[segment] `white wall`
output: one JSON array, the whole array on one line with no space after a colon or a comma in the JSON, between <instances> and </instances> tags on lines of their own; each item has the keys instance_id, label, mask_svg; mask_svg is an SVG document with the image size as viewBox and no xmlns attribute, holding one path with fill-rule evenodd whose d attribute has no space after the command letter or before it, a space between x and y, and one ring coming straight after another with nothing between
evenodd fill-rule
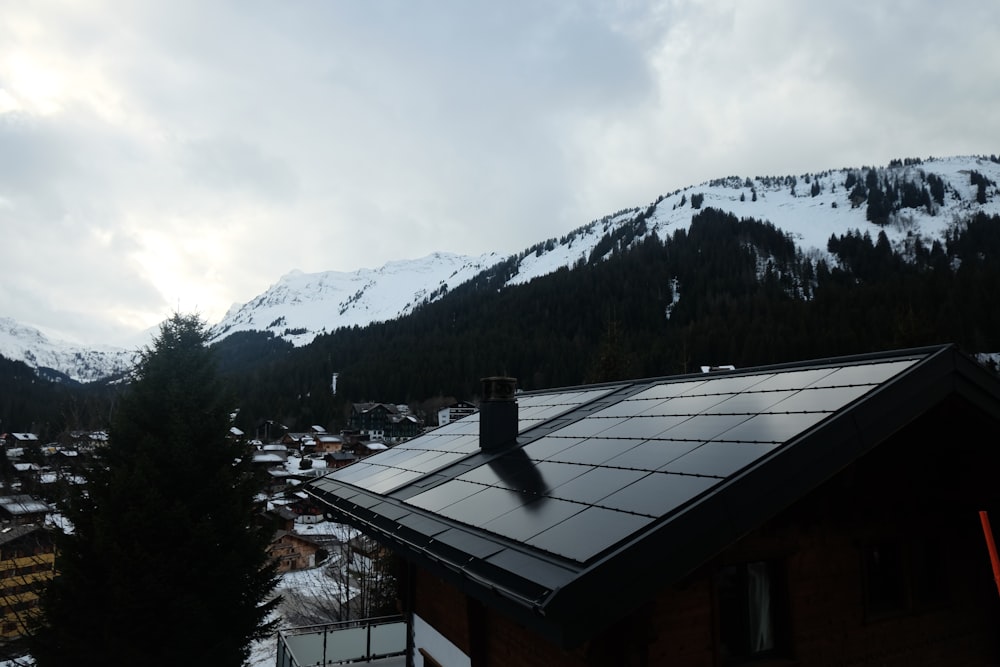
<instances>
[{"instance_id":1,"label":"white wall","mask_svg":"<svg viewBox=\"0 0 1000 667\"><path fill-rule=\"evenodd\" d=\"M413 660L414 667L424 667L424 660L418 649L423 648L427 653L445 667L471 667L471 660L457 647L430 625L416 614L413 614L414 655Z\"/></svg>"}]
</instances>

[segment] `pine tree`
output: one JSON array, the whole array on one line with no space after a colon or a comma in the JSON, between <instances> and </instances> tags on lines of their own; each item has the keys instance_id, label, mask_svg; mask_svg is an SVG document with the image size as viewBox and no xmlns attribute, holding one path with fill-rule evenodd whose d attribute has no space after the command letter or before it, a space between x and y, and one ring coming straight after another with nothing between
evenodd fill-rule
<instances>
[{"instance_id":1,"label":"pine tree","mask_svg":"<svg viewBox=\"0 0 1000 667\"><path fill-rule=\"evenodd\" d=\"M86 491L75 494L64 508L75 529L59 544L58 575L43 596L41 623L29 642L38 665L243 665L248 655L250 642L272 631L266 619L277 602L268 599L276 581L274 566L268 562L265 550L269 535L253 527L255 487L245 450L227 439L230 407L224 403L201 319L177 314L162 325L159 336L142 354L112 422L109 445L87 476Z\"/></svg>"}]
</instances>

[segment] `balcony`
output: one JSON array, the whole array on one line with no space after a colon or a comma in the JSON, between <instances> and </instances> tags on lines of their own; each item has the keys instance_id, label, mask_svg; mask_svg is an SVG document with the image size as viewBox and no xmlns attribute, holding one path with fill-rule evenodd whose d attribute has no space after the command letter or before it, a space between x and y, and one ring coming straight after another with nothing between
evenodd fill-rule
<instances>
[{"instance_id":1,"label":"balcony","mask_svg":"<svg viewBox=\"0 0 1000 667\"><path fill-rule=\"evenodd\" d=\"M276 667L311 667L334 664L366 663L391 667L403 667L407 648L408 626L402 615L288 629L279 632Z\"/></svg>"}]
</instances>

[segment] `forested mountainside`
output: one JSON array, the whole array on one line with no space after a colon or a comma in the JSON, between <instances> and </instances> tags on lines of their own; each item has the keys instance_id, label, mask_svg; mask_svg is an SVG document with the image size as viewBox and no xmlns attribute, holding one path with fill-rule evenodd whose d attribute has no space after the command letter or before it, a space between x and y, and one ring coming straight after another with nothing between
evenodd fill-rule
<instances>
[{"instance_id":1,"label":"forested mountainside","mask_svg":"<svg viewBox=\"0 0 1000 667\"><path fill-rule=\"evenodd\" d=\"M421 405L438 397L476 398L480 377L502 373L516 376L524 389L697 371L701 365L732 364L743 366L954 341L970 353L1000 350L1000 315L996 285L1000 285L1000 216L979 215L948 230L943 242L894 249L882 230L851 231L828 239L834 262L806 256L789 236L767 223L706 208L695 215L690 226L663 238L649 234L641 243L613 252L604 262L581 264L526 283L501 289L510 267L502 264L402 319L346 329L317 337L313 344L296 350L256 340L262 362L254 367L236 357L241 345L218 344L234 386L240 387L241 428L253 428L255 420L276 418L285 424L342 424L352 401L370 400ZM338 396L331 396L330 377L338 372Z\"/></svg>"},{"instance_id":2,"label":"forested mountainside","mask_svg":"<svg viewBox=\"0 0 1000 667\"><path fill-rule=\"evenodd\" d=\"M475 400L479 377L501 373L518 377L524 389L571 385L587 381L687 372L710 364L748 365L952 341L972 353L1000 351L1000 310L995 286L1000 284L1000 200L995 179L998 161L990 159L951 160L947 179L917 161L797 177L725 179L661 196L650 206L620 212L530 248L456 284L443 284L403 317L317 333L311 344L298 347L271 332L237 331L214 343L239 416L237 426L250 433L264 420L276 420L292 429L318 423L335 429L344 424L351 401L409 403L429 409L449 398ZM105 426L117 388L111 382L57 388L23 370L8 373L0 413L2 431L43 430L51 437L61 429ZM336 397L331 392L331 374L339 373Z\"/></svg>"},{"instance_id":3,"label":"forested mountainside","mask_svg":"<svg viewBox=\"0 0 1000 667\"><path fill-rule=\"evenodd\" d=\"M919 240L927 246L941 240L956 220L966 221L974 214L1000 215L1000 160L995 156L961 156L957 157L894 160L884 167L845 168L797 175L720 178L658 196L649 205L624 209L593 221L559 237L541 241L506 259L494 252L472 257L437 251L423 258L394 261L375 269L310 273L292 270L251 301L235 306L211 328L213 342L244 331L266 331L297 346L308 345L318 334L404 317L422 304L436 301L452 290L501 264L505 278L500 287L521 284L563 268L604 260L610 253L642 242L647 235L669 236L678 228L687 228L698 209L711 208L771 223L791 236L806 255L835 261L826 250L828 238L856 228L884 229L891 246L904 251ZM0 354L73 381L90 382L121 374L132 361L135 348L149 341L155 329L137 333L130 348L90 347L52 339L34 328L0 316Z\"/></svg>"}]
</instances>

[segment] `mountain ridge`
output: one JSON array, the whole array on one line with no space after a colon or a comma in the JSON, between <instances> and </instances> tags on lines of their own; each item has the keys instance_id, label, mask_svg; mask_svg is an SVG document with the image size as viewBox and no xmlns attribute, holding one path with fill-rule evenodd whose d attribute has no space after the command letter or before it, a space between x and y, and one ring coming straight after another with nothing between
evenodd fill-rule
<instances>
[{"instance_id":1,"label":"mountain ridge","mask_svg":"<svg viewBox=\"0 0 1000 667\"><path fill-rule=\"evenodd\" d=\"M265 331L302 347L324 332L398 318L503 263L503 287L520 284L578 264L598 261L653 234L663 237L687 225L700 209L713 208L741 217L767 221L792 237L800 251L835 261L826 248L830 237L856 230L874 235L882 231L894 248L905 250L919 241L929 246L976 213L1000 214L1000 162L993 156L895 160L885 167L851 167L790 176L731 176L692 185L657 197L651 204L621 210L576 228L562 237L540 241L516 255L505 257L492 253L471 257L440 251L416 260L395 260L375 269L306 273L292 269L252 301L235 305L211 330L215 342L238 331ZM25 339L15 344L0 334L0 354L35 366L53 368L80 382L101 379L100 357L107 354L108 368L119 368L125 351L80 347L64 349L58 341L44 343L26 328Z\"/></svg>"}]
</instances>

